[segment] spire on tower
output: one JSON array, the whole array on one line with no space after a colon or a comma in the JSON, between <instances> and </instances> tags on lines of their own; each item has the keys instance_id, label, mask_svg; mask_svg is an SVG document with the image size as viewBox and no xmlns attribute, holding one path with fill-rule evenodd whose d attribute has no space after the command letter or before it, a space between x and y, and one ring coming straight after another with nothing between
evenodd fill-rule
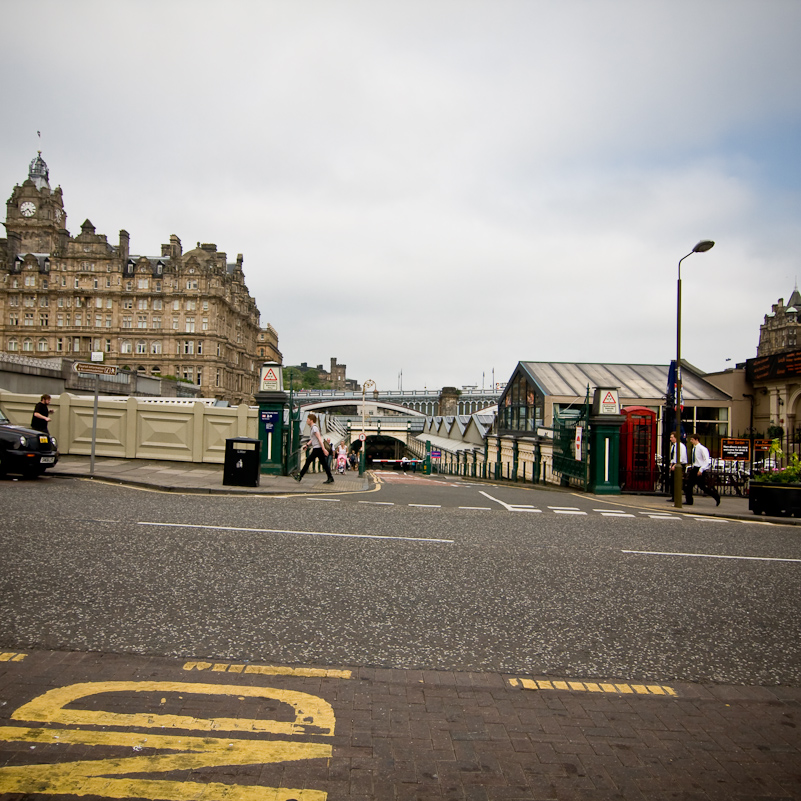
<instances>
[{"instance_id":1,"label":"spire on tower","mask_svg":"<svg viewBox=\"0 0 801 801\"><path fill-rule=\"evenodd\" d=\"M49 170L41 155L41 151L38 151L37 157L31 161L29 169L29 179L33 181L39 191L45 187L49 189Z\"/></svg>"}]
</instances>

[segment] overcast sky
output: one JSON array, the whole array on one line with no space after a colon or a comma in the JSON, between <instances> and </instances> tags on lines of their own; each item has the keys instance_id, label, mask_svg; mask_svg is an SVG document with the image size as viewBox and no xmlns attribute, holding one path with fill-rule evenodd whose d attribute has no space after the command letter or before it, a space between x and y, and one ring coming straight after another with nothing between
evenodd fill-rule
<instances>
[{"instance_id":1,"label":"overcast sky","mask_svg":"<svg viewBox=\"0 0 801 801\"><path fill-rule=\"evenodd\" d=\"M349 378L376 380L379 389L408 389L506 381L519 360L664 363L675 357L677 263L701 238L715 239L715 249L683 261L683 357L706 371L717 371L756 355L760 322L779 297L788 298L801 274L801 3L797 0L458 0L280 0L0 1L0 72L3 76L0 185L7 199L40 148L54 186L61 185L72 235L87 217L115 245L122 227L131 233L131 252L155 257L175 233L187 249L212 241L233 260L242 252L246 281L265 323L275 326L286 364L347 363Z\"/></svg>"}]
</instances>

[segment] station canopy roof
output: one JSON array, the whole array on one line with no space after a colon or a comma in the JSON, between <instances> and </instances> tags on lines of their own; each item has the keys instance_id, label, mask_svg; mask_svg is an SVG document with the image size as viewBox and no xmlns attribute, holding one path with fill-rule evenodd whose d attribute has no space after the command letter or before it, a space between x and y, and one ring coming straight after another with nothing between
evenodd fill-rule
<instances>
[{"instance_id":1,"label":"station canopy roof","mask_svg":"<svg viewBox=\"0 0 801 801\"><path fill-rule=\"evenodd\" d=\"M615 364L546 362L521 362L519 366L546 396L573 397L585 397L588 384L591 392L596 387L619 387L619 396L628 400L660 400L666 395L669 369L669 365ZM682 360L682 395L685 402L715 403L731 401L731 397L702 378L703 372Z\"/></svg>"}]
</instances>

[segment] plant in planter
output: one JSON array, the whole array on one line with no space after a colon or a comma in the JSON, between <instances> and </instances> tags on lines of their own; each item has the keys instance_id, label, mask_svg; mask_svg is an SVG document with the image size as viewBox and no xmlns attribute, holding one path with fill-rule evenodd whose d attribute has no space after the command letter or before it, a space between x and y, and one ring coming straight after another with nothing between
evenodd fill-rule
<instances>
[{"instance_id":1,"label":"plant in planter","mask_svg":"<svg viewBox=\"0 0 801 801\"><path fill-rule=\"evenodd\" d=\"M772 516L801 516L801 460L797 454L793 453L787 467L758 474L752 478L749 488L749 509L756 514L764 514ZM770 453L780 460L784 455L780 448L778 440L774 440L771 446Z\"/></svg>"}]
</instances>

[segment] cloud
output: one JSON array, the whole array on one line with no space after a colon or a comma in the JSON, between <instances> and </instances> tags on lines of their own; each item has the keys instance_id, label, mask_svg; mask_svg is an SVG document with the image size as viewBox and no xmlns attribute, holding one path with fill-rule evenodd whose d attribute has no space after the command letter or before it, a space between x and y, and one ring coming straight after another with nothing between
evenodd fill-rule
<instances>
[{"instance_id":1,"label":"cloud","mask_svg":"<svg viewBox=\"0 0 801 801\"><path fill-rule=\"evenodd\" d=\"M41 145L54 183L62 184L73 233L87 216L113 242L120 227L129 230L135 251L155 255L173 232L189 247L212 240L232 257L243 252L247 283L266 321L276 326L287 362L326 363L335 355L353 377L395 387L402 368L405 387L475 384L493 373L504 381L519 359L666 362L675 350L676 264L700 238L715 238L717 247L682 264L687 311L683 349L687 358L710 371L754 355L762 315L793 287L798 269L800 96L795 86L800 69L801 6L788 0L771 2L495 1L374 3L362 2L74 2L68 5L45 1L37 6L7 1L0 57L15 125L3 126L0 178L9 192ZM36 58L15 31L37 30Z\"/></svg>"}]
</instances>

